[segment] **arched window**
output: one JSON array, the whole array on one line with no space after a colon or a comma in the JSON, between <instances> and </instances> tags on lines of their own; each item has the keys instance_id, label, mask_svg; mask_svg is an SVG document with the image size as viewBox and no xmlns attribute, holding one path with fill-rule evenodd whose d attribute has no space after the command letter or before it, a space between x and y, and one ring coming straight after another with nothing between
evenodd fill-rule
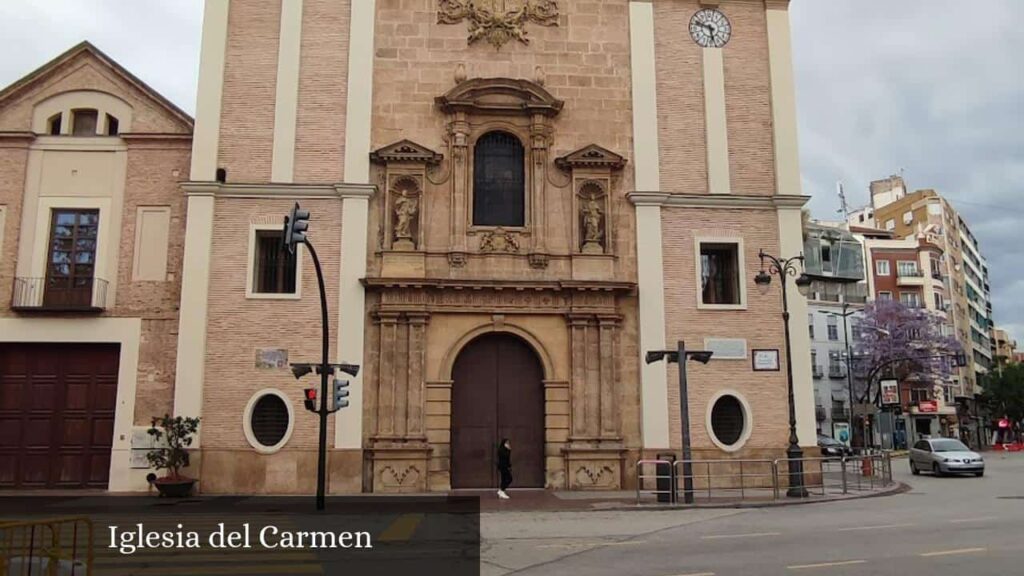
<instances>
[{"instance_id":1,"label":"arched window","mask_svg":"<svg viewBox=\"0 0 1024 576\"><path fill-rule=\"evenodd\" d=\"M525 178L524 149L518 138L506 132L495 131L483 135L476 143L474 151L473 224L483 226L525 226Z\"/></svg>"}]
</instances>

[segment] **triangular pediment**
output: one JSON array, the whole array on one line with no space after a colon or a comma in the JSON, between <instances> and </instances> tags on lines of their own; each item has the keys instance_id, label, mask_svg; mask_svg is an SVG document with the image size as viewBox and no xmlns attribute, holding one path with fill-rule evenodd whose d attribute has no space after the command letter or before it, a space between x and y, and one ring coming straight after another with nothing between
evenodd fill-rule
<instances>
[{"instance_id":1,"label":"triangular pediment","mask_svg":"<svg viewBox=\"0 0 1024 576\"><path fill-rule=\"evenodd\" d=\"M370 157L372 161L380 163L397 163L402 162L432 165L440 163L443 159L443 155L408 139L404 139L383 147L371 153Z\"/></svg>"},{"instance_id":2,"label":"triangular pediment","mask_svg":"<svg viewBox=\"0 0 1024 576\"><path fill-rule=\"evenodd\" d=\"M582 168L607 168L615 170L622 168L626 161L624 157L596 144L591 144L555 159L556 166L563 169Z\"/></svg>"},{"instance_id":3,"label":"triangular pediment","mask_svg":"<svg viewBox=\"0 0 1024 576\"><path fill-rule=\"evenodd\" d=\"M194 122L192 117L88 41L83 41L0 91L0 111L17 107L19 102L29 100L37 103L62 92L81 90L102 91L129 102L134 107L139 106L152 110L151 114L160 117L148 131L191 133Z\"/></svg>"},{"instance_id":4,"label":"triangular pediment","mask_svg":"<svg viewBox=\"0 0 1024 576\"><path fill-rule=\"evenodd\" d=\"M436 98L437 105L446 112L463 111L478 114L489 114L518 115L539 113L548 116L556 116L565 105L539 84L524 79L494 78L476 78L463 81L444 95Z\"/></svg>"}]
</instances>

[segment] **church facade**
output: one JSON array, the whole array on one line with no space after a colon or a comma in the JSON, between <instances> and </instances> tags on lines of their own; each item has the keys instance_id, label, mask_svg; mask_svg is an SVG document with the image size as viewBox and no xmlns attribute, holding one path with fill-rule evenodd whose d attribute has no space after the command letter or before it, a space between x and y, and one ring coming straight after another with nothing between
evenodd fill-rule
<instances>
[{"instance_id":1,"label":"church facade","mask_svg":"<svg viewBox=\"0 0 1024 576\"><path fill-rule=\"evenodd\" d=\"M305 246L292 256L281 248L281 219L297 203L312 213L309 236L322 264L330 313L330 360L360 364L348 406L330 418L328 475L330 493L443 491L494 487L496 442L511 438L516 487L581 490L634 488L637 460L680 450L682 434L676 364L643 363L644 352L686 346L715 351L707 365L689 364L689 431L695 459L782 458L789 439L786 356L778 278L764 294L755 285L760 250L786 258L801 253L801 196L787 0L602 0L563 2L545 0L219 0L206 2L190 171L180 185L186 208L170 411L203 418L192 467L204 493L310 493L316 482L317 418L303 409L303 388L318 386L314 375L296 382L287 363L320 361L320 307L316 276ZM816 445L806 303L792 288L789 293L795 407L801 446ZM125 489L145 489L144 470L132 469L122 476ZM149 420L136 409L136 428Z\"/></svg>"}]
</instances>

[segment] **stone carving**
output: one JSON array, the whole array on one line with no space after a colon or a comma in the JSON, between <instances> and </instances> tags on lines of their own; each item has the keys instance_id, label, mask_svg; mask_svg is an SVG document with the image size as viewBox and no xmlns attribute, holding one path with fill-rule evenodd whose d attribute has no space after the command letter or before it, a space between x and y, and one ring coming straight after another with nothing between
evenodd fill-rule
<instances>
[{"instance_id":1,"label":"stone carving","mask_svg":"<svg viewBox=\"0 0 1024 576\"><path fill-rule=\"evenodd\" d=\"M589 181L580 188L579 197L579 208L581 243L581 251L585 254L604 254L605 233L604 192L600 185Z\"/></svg>"},{"instance_id":2,"label":"stone carving","mask_svg":"<svg viewBox=\"0 0 1024 576\"><path fill-rule=\"evenodd\" d=\"M616 472L609 465L581 465L576 469L575 478L577 487L582 488L609 488L617 486Z\"/></svg>"},{"instance_id":3,"label":"stone carving","mask_svg":"<svg viewBox=\"0 0 1024 576\"><path fill-rule=\"evenodd\" d=\"M481 39L485 39L498 50L510 40L517 40L524 44L530 44L525 24L531 22L543 26L557 26L559 18L557 3L553 0L439 0L438 9L438 24L457 24L463 20L467 21L469 29L468 44L472 44Z\"/></svg>"},{"instance_id":4,"label":"stone carving","mask_svg":"<svg viewBox=\"0 0 1024 576\"><path fill-rule=\"evenodd\" d=\"M448 257L449 265L454 268L461 268L465 266L467 262L467 258L465 253L461 252L449 252Z\"/></svg>"},{"instance_id":5,"label":"stone carving","mask_svg":"<svg viewBox=\"0 0 1024 576\"><path fill-rule=\"evenodd\" d=\"M401 488L415 485L420 477L420 472L415 465L406 466L400 473L392 465L387 465L381 468L379 477L382 487L387 488Z\"/></svg>"},{"instance_id":6,"label":"stone carving","mask_svg":"<svg viewBox=\"0 0 1024 576\"><path fill-rule=\"evenodd\" d=\"M486 253L518 253L520 250L520 245L518 240L514 234L505 230L501 227L498 227L484 234L480 243L480 251Z\"/></svg>"},{"instance_id":7,"label":"stone carving","mask_svg":"<svg viewBox=\"0 0 1024 576\"><path fill-rule=\"evenodd\" d=\"M529 265L535 269L543 269L548 267L549 261L549 255L542 253L532 253L528 255Z\"/></svg>"},{"instance_id":8,"label":"stone carving","mask_svg":"<svg viewBox=\"0 0 1024 576\"><path fill-rule=\"evenodd\" d=\"M414 194L406 191L401 191L396 194L394 211L395 215L394 232L394 249L399 250L412 250L416 248L414 233L414 225L419 209L419 200Z\"/></svg>"}]
</instances>

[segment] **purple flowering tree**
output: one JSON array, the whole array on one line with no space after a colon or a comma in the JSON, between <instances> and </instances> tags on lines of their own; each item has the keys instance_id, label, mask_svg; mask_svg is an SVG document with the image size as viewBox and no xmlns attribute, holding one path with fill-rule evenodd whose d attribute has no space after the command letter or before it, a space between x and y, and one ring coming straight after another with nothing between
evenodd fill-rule
<instances>
[{"instance_id":1,"label":"purple flowering tree","mask_svg":"<svg viewBox=\"0 0 1024 576\"><path fill-rule=\"evenodd\" d=\"M853 366L857 384L855 394L861 402L872 402L880 392L878 384L879 378L894 377L901 381L910 381L922 386L931 386L948 378L956 367L952 357L963 350L955 337L943 335L943 318L937 313L921 308L910 307L896 300L877 300L866 305L859 326L860 335L853 348Z\"/></svg>"}]
</instances>

